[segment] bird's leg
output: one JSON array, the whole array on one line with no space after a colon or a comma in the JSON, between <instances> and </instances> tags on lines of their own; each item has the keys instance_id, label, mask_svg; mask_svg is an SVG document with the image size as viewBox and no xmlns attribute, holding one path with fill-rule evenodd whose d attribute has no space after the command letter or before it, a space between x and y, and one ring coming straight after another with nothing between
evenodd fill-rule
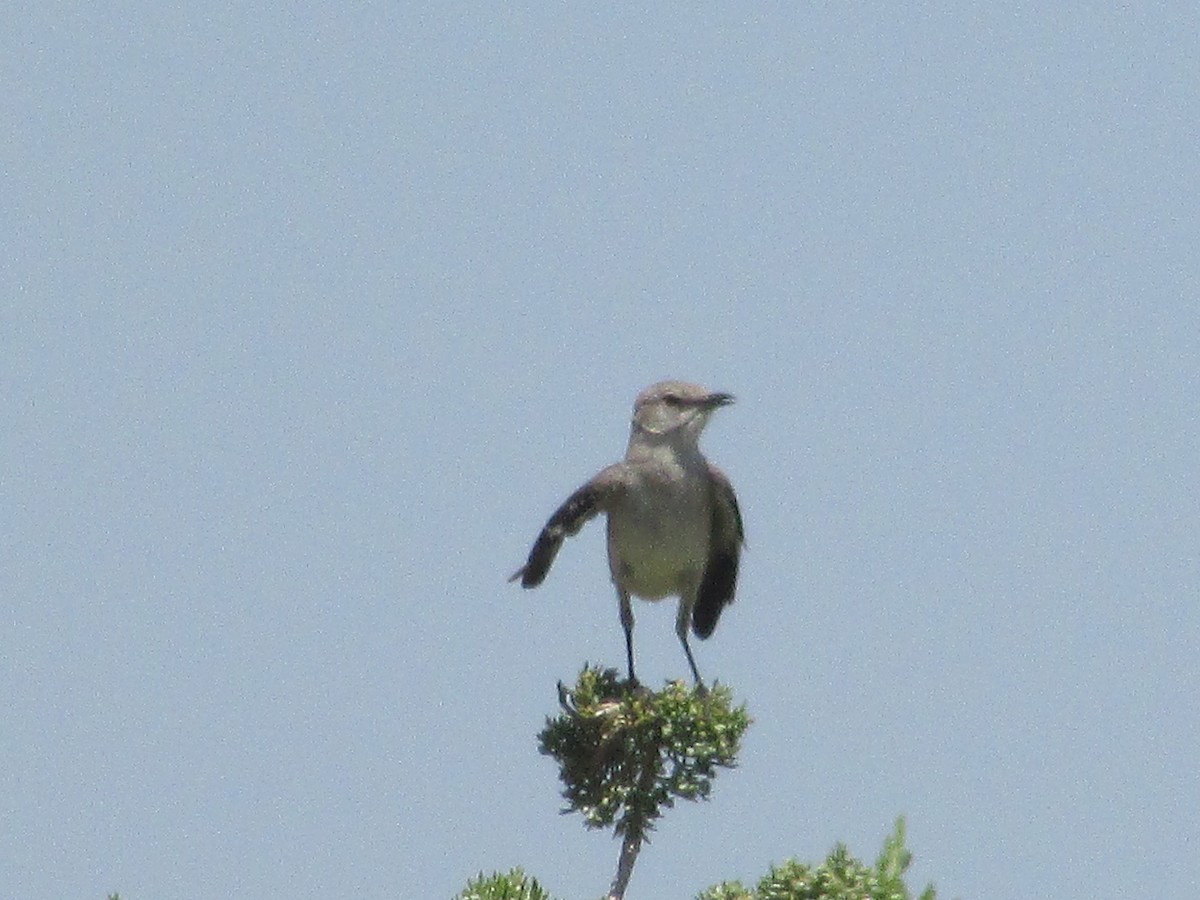
<instances>
[{"instance_id":1,"label":"bird's leg","mask_svg":"<svg viewBox=\"0 0 1200 900\"><path fill-rule=\"evenodd\" d=\"M676 632L680 640L693 675L699 693L706 693L706 689L699 672L689 645L687 634L691 616L691 605L681 599L677 615Z\"/></svg>"},{"instance_id":2,"label":"bird's leg","mask_svg":"<svg viewBox=\"0 0 1200 900\"><path fill-rule=\"evenodd\" d=\"M633 687L638 687L638 682L634 673L634 666L632 636L634 618L629 594L618 587L620 610L620 619L624 632L626 643L629 684Z\"/></svg>"}]
</instances>

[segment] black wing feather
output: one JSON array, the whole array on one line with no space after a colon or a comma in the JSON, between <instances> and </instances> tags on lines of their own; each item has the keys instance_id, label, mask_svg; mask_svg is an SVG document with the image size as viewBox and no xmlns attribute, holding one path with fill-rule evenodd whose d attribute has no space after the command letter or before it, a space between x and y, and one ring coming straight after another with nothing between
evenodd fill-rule
<instances>
[{"instance_id":1,"label":"black wing feather","mask_svg":"<svg viewBox=\"0 0 1200 900\"><path fill-rule=\"evenodd\" d=\"M724 606L734 601L741 548L744 538L744 530L735 492L726 476L719 469L709 464L713 494L710 550L704 574L692 613L692 631L703 640L713 633Z\"/></svg>"},{"instance_id":2,"label":"black wing feather","mask_svg":"<svg viewBox=\"0 0 1200 900\"><path fill-rule=\"evenodd\" d=\"M537 587L545 578L558 552L565 537L574 535L592 518L606 509L619 482L619 466L610 466L569 496L552 515L534 542L525 565L509 578L510 583L520 578L523 588Z\"/></svg>"}]
</instances>

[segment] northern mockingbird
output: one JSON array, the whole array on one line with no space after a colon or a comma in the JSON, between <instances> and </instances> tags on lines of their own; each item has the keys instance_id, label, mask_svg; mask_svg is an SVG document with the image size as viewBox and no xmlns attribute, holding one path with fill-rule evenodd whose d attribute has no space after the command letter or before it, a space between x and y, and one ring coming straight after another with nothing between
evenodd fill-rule
<instances>
[{"instance_id":1,"label":"northern mockingbird","mask_svg":"<svg viewBox=\"0 0 1200 900\"><path fill-rule=\"evenodd\" d=\"M728 478L702 455L697 441L713 410L733 402L733 397L681 381L663 381L644 390L635 401L630 439L624 461L608 466L579 488L556 510L538 536L523 567L510 577L530 589L542 583L565 537L576 534L587 521L602 512L607 514L607 541L609 568L618 595L621 623L625 633L629 679L634 683L631 595L653 601L672 595L680 598L675 628L698 686L704 687L688 642L688 626L701 640L712 634L724 606L733 601L744 530L735 494Z\"/></svg>"}]
</instances>

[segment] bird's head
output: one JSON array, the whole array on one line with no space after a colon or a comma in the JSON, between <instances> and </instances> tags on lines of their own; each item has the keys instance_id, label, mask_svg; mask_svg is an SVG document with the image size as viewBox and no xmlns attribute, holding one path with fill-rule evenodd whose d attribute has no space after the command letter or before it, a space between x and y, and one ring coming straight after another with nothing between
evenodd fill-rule
<instances>
[{"instance_id":1,"label":"bird's head","mask_svg":"<svg viewBox=\"0 0 1200 900\"><path fill-rule=\"evenodd\" d=\"M712 412L718 408L732 403L734 398L729 393L711 392L698 385L681 381L670 380L657 383L643 390L635 401L633 417L633 430L648 435L671 437L688 435L693 440L697 439Z\"/></svg>"}]
</instances>

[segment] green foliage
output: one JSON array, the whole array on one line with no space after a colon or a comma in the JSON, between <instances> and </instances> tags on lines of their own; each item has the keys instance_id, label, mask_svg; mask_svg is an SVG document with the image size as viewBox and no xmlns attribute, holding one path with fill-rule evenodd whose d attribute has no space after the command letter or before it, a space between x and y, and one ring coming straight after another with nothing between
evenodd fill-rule
<instances>
[{"instance_id":1,"label":"green foliage","mask_svg":"<svg viewBox=\"0 0 1200 900\"><path fill-rule=\"evenodd\" d=\"M821 865L815 868L793 860L772 868L753 891L746 890L740 883L732 882L716 886L701 894L697 900L912 900L912 896L904 882L903 875L911 862L911 855L905 847L905 826L903 818L897 821L895 830L885 841L884 849L873 868L850 856L845 847L839 843ZM933 886L928 886L918 900L936 900Z\"/></svg>"},{"instance_id":2,"label":"green foliage","mask_svg":"<svg viewBox=\"0 0 1200 900\"><path fill-rule=\"evenodd\" d=\"M568 811L579 811L590 828L613 828L624 840L610 897L623 897L640 847L656 819L678 799L696 800L708 798L718 767L732 767L749 720L744 707L732 708L730 690L716 686L711 693L675 682L656 693L620 681L615 670L586 666L573 689L557 685L562 713L549 719L539 735L540 751L557 759ZM873 867L857 860L840 843L816 868L793 860L772 867L752 890L735 881L717 885L700 894L697 900L914 900L903 879L912 858L905 845L904 818L900 818ZM507 875L476 878L456 900L550 900L544 890L518 868ZM928 886L915 900L937 900L932 886Z\"/></svg>"},{"instance_id":3,"label":"green foliage","mask_svg":"<svg viewBox=\"0 0 1200 900\"><path fill-rule=\"evenodd\" d=\"M709 889L698 896L698 900L755 900L755 895L740 883L741 882L725 882Z\"/></svg>"},{"instance_id":4,"label":"green foliage","mask_svg":"<svg viewBox=\"0 0 1200 900\"><path fill-rule=\"evenodd\" d=\"M478 878L471 880L465 890L454 900L553 900L547 892L541 888L536 879L528 878L519 867L506 874L497 873L487 878L481 873Z\"/></svg>"},{"instance_id":5,"label":"green foliage","mask_svg":"<svg viewBox=\"0 0 1200 900\"><path fill-rule=\"evenodd\" d=\"M673 682L657 693L630 686L619 680L615 670L586 666L573 690L559 684L559 699L564 713L548 721L539 738L541 752L558 760L568 810L581 812L588 827L601 828L615 824L615 833L642 840L657 818L678 799L695 800L708 798L717 767L733 767L742 736L750 721L744 707L732 708L730 690L717 686L710 692L688 688L680 682Z\"/></svg>"}]
</instances>

